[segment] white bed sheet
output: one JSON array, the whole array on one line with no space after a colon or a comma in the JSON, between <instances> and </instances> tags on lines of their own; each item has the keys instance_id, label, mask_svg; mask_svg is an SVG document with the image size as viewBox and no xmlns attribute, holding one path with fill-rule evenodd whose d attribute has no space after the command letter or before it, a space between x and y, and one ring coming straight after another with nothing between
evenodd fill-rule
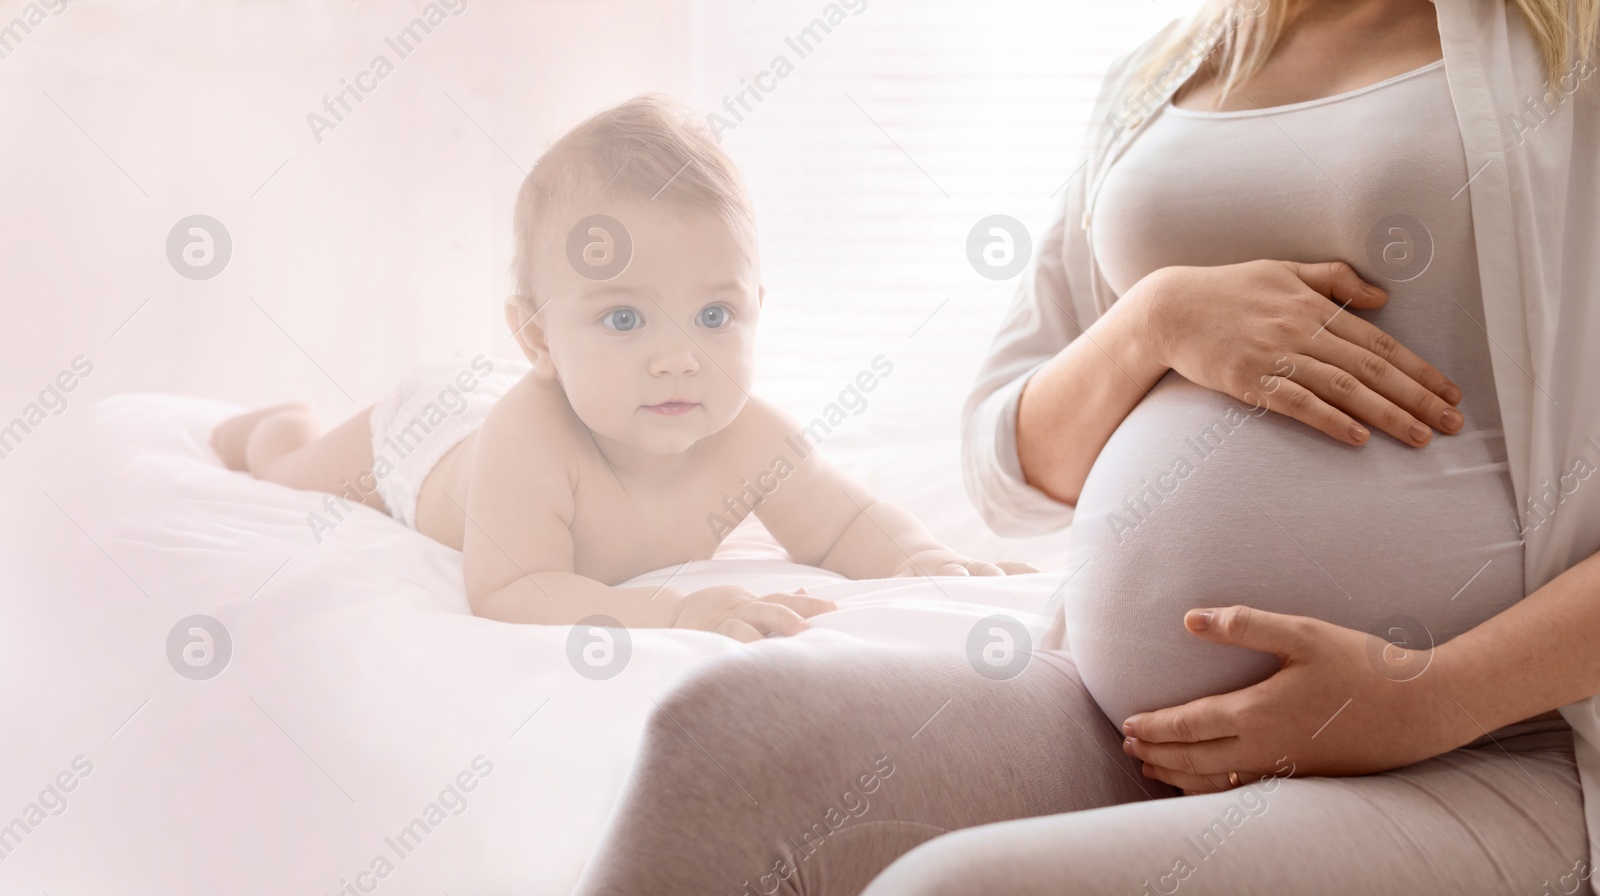
<instances>
[{"instance_id":1,"label":"white bed sheet","mask_svg":"<svg viewBox=\"0 0 1600 896\"><path fill-rule=\"evenodd\" d=\"M13 589L0 630L7 726L0 825L19 815L80 755L94 767L64 794L66 808L23 833L0 864L0 891L53 894L324 894L351 893L554 894L569 893L619 791L653 699L694 664L747 647L720 636L677 630L634 630L631 662L617 678L595 682L577 674L566 658L569 627L502 624L471 616L461 587L460 555L362 506L317 545L305 520L322 499L224 470L205 443L211 426L237 406L175 396L124 394L86 410L71 437L57 439L27 483L7 483L13 531L0 549L0 573ZM804 586L841 604L801 639L852 638L961 651L974 622L994 612L1011 613L1039 635L1047 625L1041 612L1061 582L1065 535L1015 542L988 534L961 491L952 419L930 417L920 421L869 421L824 445L835 461L922 516L942 539L979 557L1029 559L1047 572L1008 578L853 581L789 562L759 526L741 527L714 560L688 564L673 580L680 587L739 582L761 592ZM167 663L166 634L191 613L220 619L232 637L233 655L224 673L208 681L185 680ZM481 755L492 767L403 859L388 843ZM354 885L382 854L393 872ZM659 584L675 571L661 570L633 581Z\"/></svg>"}]
</instances>

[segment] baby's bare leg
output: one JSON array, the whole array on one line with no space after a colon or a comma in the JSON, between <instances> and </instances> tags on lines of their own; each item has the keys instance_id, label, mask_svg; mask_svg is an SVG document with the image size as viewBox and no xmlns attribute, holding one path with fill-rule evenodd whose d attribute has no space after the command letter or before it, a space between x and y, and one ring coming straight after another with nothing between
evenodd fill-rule
<instances>
[{"instance_id":1,"label":"baby's bare leg","mask_svg":"<svg viewBox=\"0 0 1600 896\"><path fill-rule=\"evenodd\" d=\"M257 478L294 488L338 494L387 513L386 506L373 489L370 408L366 408L328 433L319 435L320 429L305 404L289 404L263 409L224 421L213 434L212 444L229 468L248 471Z\"/></svg>"},{"instance_id":2,"label":"baby's bare leg","mask_svg":"<svg viewBox=\"0 0 1600 896\"><path fill-rule=\"evenodd\" d=\"M262 408L230 418L217 425L211 433L210 444L230 470L248 471L247 450L251 438L263 421L283 415L309 418L310 408L303 404L285 404Z\"/></svg>"}]
</instances>

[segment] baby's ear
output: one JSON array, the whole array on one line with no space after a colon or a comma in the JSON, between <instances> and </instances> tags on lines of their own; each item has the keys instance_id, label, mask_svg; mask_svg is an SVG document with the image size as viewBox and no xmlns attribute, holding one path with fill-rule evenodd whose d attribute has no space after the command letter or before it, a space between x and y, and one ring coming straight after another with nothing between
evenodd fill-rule
<instances>
[{"instance_id":1,"label":"baby's ear","mask_svg":"<svg viewBox=\"0 0 1600 896\"><path fill-rule=\"evenodd\" d=\"M556 376L544 329L538 313L532 310L535 306L531 300L518 294L513 294L507 297L505 304L506 320L513 339L532 365L535 373L546 380L553 380Z\"/></svg>"}]
</instances>

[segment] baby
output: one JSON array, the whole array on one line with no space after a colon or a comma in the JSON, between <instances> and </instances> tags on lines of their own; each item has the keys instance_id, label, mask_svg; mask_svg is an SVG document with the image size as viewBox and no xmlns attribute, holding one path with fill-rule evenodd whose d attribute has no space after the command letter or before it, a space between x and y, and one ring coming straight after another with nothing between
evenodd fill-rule
<instances>
[{"instance_id":1,"label":"baby","mask_svg":"<svg viewBox=\"0 0 1600 896\"><path fill-rule=\"evenodd\" d=\"M212 445L228 466L275 483L356 499L464 553L465 586L474 614L511 623L570 624L601 614L629 627L676 627L717 632L744 641L805 631L807 618L836 605L801 592L760 595L731 585L690 592L670 587L615 587L638 574L711 557L730 527L752 511L795 560L857 579L917 575L992 575L1037 571L1024 563L991 564L963 557L940 543L908 511L877 499L814 451L799 455L800 423L752 393L756 329L764 297L751 204L735 166L695 118L657 96L641 96L586 120L554 144L525 178L515 206L515 293L505 303L506 322L528 363L476 361L420 368L372 407L321 436L305 405L269 407L225 421L213 432Z\"/></svg>"}]
</instances>

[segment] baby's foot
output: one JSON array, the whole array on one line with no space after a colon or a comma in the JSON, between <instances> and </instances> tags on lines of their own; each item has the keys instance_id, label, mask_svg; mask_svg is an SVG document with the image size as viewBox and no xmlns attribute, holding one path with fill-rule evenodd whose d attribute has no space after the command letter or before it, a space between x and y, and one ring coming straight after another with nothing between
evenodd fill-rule
<instances>
[{"instance_id":1,"label":"baby's foot","mask_svg":"<svg viewBox=\"0 0 1600 896\"><path fill-rule=\"evenodd\" d=\"M213 429L210 439L210 445L230 470L247 470L247 453L250 437L262 420L280 413L289 412L309 414L311 409L306 404L294 403L263 408L227 419Z\"/></svg>"}]
</instances>

